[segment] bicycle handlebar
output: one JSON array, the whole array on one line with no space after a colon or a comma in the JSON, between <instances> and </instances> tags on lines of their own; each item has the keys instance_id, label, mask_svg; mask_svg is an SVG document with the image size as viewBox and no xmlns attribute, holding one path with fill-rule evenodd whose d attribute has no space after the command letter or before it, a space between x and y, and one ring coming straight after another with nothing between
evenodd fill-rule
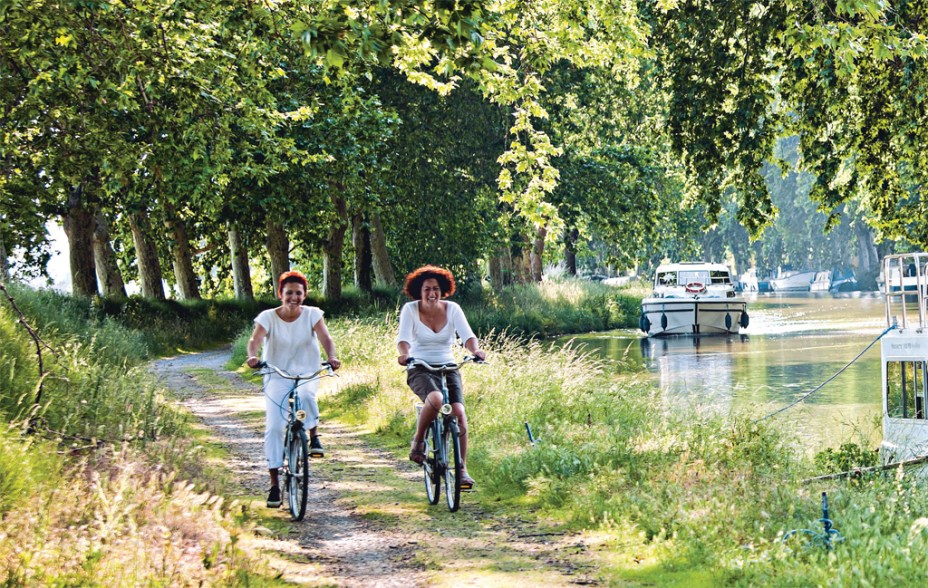
<instances>
[{"instance_id":1,"label":"bicycle handlebar","mask_svg":"<svg viewBox=\"0 0 928 588\"><path fill-rule=\"evenodd\" d=\"M331 365L327 362L322 362L320 370L310 375L299 374L295 375L290 374L275 366L266 362L260 361L255 369L258 370L266 369L277 373L280 377L291 380L301 380L310 381L327 377L338 377ZM266 374L270 372L260 372L258 373Z\"/></svg>"},{"instance_id":2,"label":"bicycle handlebar","mask_svg":"<svg viewBox=\"0 0 928 588\"><path fill-rule=\"evenodd\" d=\"M408 357L406 363L407 370L417 366L422 367L430 371L438 373L445 372L451 372L456 370L466 363L471 363L486 364L489 363L473 355L469 355L464 357L460 364L452 363L438 364L434 365L413 357Z\"/></svg>"}]
</instances>

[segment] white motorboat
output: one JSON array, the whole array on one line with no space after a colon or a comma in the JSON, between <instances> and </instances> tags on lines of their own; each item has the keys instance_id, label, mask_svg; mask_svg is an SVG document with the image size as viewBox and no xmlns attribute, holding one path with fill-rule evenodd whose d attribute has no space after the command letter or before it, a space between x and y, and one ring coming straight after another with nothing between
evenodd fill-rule
<instances>
[{"instance_id":1,"label":"white motorboat","mask_svg":"<svg viewBox=\"0 0 928 588\"><path fill-rule=\"evenodd\" d=\"M658 266L655 274L653 294L642 301L642 311L638 325L648 336L679 335L725 334L738 333L740 328L747 328L749 320L744 299L736 295L730 269L724 264L702 262L684 262Z\"/></svg>"},{"instance_id":2,"label":"white motorboat","mask_svg":"<svg viewBox=\"0 0 928 588\"><path fill-rule=\"evenodd\" d=\"M893 255L885 257L877 281L881 291L886 291L887 286L893 293L902 291L915 292L920 276L924 276L928 270L928 261L923 260L902 259L905 255ZM889 276L888 284L885 276Z\"/></svg>"},{"instance_id":3,"label":"white motorboat","mask_svg":"<svg viewBox=\"0 0 928 588\"><path fill-rule=\"evenodd\" d=\"M815 273L808 289L813 292L829 291L832 284L832 271L821 271Z\"/></svg>"},{"instance_id":4,"label":"white motorboat","mask_svg":"<svg viewBox=\"0 0 928 588\"><path fill-rule=\"evenodd\" d=\"M928 276L924 270L928 264L928 253L908 253L887 256L883 262L883 275L890 277L881 285L884 297L887 327L896 326L881 338L883 438L880 449L882 463L910 463L928 460L928 369L928 287ZM911 275L907 275L906 268L912 268Z\"/></svg>"},{"instance_id":5,"label":"white motorboat","mask_svg":"<svg viewBox=\"0 0 928 588\"><path fill-rule=\"evenodd\" d=\"M810 291L812 283L817 273L813 271L785 271L780 273L777 277L770 280L770 286L772 290L776 292L799 291L806 292Z\"/></svg>"}]
</instances>

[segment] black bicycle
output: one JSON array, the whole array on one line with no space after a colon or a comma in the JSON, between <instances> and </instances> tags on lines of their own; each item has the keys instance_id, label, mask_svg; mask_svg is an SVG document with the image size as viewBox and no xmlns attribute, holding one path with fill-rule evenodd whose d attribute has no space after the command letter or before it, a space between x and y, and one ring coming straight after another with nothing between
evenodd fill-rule
<instances>
[{"instance_id":1,"label":"black bicycle","mask_svg":"<svg viewBox=\"0 0 928 588\"><path fill-rule=\"evenodd\" d=\"M463 465L460 446L460 433L457 417L453 415L447 388L447 374L458 370L460 366L469 362L486 363L474 356L466 356L460 364L450 363L433 365L411 357L406 362L407 371L418 366L441 375L441 390L443 397L443 403L438 412L443 418L435 418L431 424L425 440L426 448L426 457L422 463L426 493L429 503L434 505L438 503L440 498L440 487L444 481L446 502L450 511L455 513L460 507L460 499L462 490L461 477L463 473ZM416 409L421 409L421 404Z\"/></svg>"},{"instance_id":2,"label":"black bicycle","mask_svg":"<svg viewBox=\"0 0 928 588\"><path fill-rule=\"evenodd\" d=\"M270 364L261 361L257 367L259 374L266 375L272 372L293 382L286 398L289 407L279 405L281 410L287 410L287 424L285 430L283 465L280 472L283 482L280 489L287 492L289 509L293 520L300 521L304 518L308 496L309 465L308 460L308 439L304 424L306 413L302 406L298 391L300 385L324 377L337 376L329 363L322 363L322 368L312 375L292 375Z\"/></svg>"}]
</instances>

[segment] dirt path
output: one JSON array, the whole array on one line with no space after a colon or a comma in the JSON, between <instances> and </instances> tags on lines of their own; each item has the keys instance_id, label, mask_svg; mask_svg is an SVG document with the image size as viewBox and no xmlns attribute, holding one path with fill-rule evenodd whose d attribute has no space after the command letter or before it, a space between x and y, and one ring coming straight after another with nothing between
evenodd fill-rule
<instances>
[{"instance_id":1,"label":"dirt path","mask_svg":"<svg viewBox=\"0 0 928 588\"><path fill-rule=\"evenodd\" d=\"M320 430L328 456L322 460L313 460L307 519L302 523L291 523L286 511L269 511L262 505L267 489L267 472L263 452L263 401L259 389L224 368L230 351L222 350L163 359L152 364L152 371L206 427L211 437L229 453L224 465L239 487L240 498L269 522L252 547L264 553L283 579L303 585L359 587L471 586L596 585L596 573L585 554L592 547L582 537L572 537L479 502L472 493L458 514L424 504L420 470L365 442L366 432L334 422L321 421Z\"/></svg>"}]
</instances>

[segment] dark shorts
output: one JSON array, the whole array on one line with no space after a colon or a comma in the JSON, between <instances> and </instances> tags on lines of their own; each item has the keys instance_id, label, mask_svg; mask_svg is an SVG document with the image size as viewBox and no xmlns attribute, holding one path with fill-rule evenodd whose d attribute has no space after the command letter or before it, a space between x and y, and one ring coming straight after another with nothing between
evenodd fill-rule
<instances>
[{"instance_id":1,"label":"dark shorts","mask_svg":"<svg viewBox=\"0 0 928 588\"><path fill-rule=\"evenodd\" d=\"M418 397L424 402L428 394L433 391L441 391L441 375L421 367L415 367L407 373L407 384ZM450 404L463 402L463 386L461 377L459 372L455 371L446 375L446 379Z\"/></svg>"}]
</instances>

